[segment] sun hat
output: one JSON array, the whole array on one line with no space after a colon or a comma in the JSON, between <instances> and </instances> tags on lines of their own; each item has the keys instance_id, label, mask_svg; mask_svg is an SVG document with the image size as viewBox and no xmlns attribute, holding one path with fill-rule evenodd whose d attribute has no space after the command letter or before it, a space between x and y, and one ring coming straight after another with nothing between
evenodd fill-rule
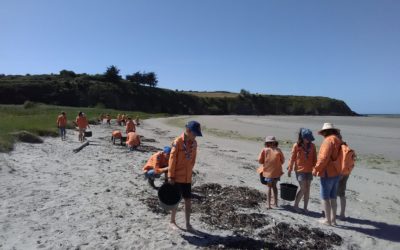
<instances>
[{"instance_id":1,"label":"sun hat","mask_svg":"<svg viewBox=\"0 0 400 250\"><path fill-rule=\"evenodd\" d=\"M171 151L171 147L167 146L166 146L163 148L163 152L167 154L169 154Z\"/></svg>"},{"instance_id":2,"label":"sun hat","mask_svg":"<svg viewBox=\"0 0 400 250\"><path fill-rule=\"evenodd\" d=\"M320 133L326 130L335 130L339 131L341 130L337 128L331 123L324 123L322 129L318 131L318 134L322 134Z\"/></svg>"},{"instance_id":3,"label":"sun hat","mask_svg":"<svg viewBox=\"0 0 400 250\"><path fill-rule=\"evenodd\" d=\"M303 139L307 139L309 141L314 141L315 139L313 135L311 130L306 128L301 128L300 131L301 136Z\"/></svg>"},{"instance_id":4,"label":"sun hat","mask_svg":"<svg viewBox=\"0 0 400 250\"><path fill-rule=\"evenodd\" d=\"M266 136L265 141L266 143L273 142L277 142L275 136Z\"/></svg>"},{"instance_id":5,"label":"sun hat","mask_svg":"<svg viewBox=\"0 0 400 250\"><path fill-rule=\"evenodd\" d=\"M186 124L186 128L187 128L197 136L202 136L201 128L200 123L199 123L196 121L190 121Z\"/></svg>"}]
</instances>

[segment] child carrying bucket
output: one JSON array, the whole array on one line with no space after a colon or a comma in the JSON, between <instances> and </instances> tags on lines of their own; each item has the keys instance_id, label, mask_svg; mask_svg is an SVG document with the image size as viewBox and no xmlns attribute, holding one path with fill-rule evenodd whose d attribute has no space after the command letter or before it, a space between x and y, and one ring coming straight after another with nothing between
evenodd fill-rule
<instances>
[{"instance_id":1,"label":"child carrying bucket","mask_svg":"<svg viewBox=\"0 0 400 250\"><path fill-rule=\"evenodd\" d=\"M294 208L297 212L300 212L299 205L300 200L304 197L304 212L308 213L308 203L310 195L310 188L311 182L313 178L312 173L313 168L317 161L316 148L313 142L314 138L311 130L305 128L301 128L298 134L298 141L294 144L292 148L291 155L288 166L288 177L291 177L291 173L294 169L296 176L296 178L300 185L300 189L297 194L295 199Z\"/></svg>"},{"instance_id":2,"label":"child carrying bucket","mask_svg":"<svg viewBox=\"0 0 400 250\"><path fill-rule=\"evenodd\" d=\"M274 136L267 136L265 140L265 148L263 148L259 156L258 160L261 165L257 171L260 175L260 180L262 184L267 185L268 189L267 195L268 199L268 209L271 209L272 191L274 196L274 205L278 207L278 196L277 183L280 179L280 176L283 175L282 166L285 160L282 151L278 147L278 143Z\"/></svg>"}]
</instances>

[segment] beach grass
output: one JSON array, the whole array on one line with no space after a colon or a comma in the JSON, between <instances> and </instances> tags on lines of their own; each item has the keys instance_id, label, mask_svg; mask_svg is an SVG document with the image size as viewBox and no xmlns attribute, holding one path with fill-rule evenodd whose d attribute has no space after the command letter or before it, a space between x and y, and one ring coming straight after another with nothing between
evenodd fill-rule
<instances>
[{"instance_id":1,"label":"beach grass","mask_svg":"<svg viewBox=\"0 0 400 250\"><path fill-rule=\"evenodd\" d=\"M87 108L75 107L57 106L32 103L28 105L0 105L0 152L7 152L12 151L15 138L11 133L24 130L40 136L57 136L56 118L60 113L62 111L66 112L69 123L75 119L79 111L85 112L89 120L96 120L102 114L110 114L113 119L120 113L124 113L134 118L139 115L140 119L145 119L155 117L163 117L167 115L163 114L152 114L140 112L127 111L123 111L101 108Z\"/></svg>"}]
</instances>

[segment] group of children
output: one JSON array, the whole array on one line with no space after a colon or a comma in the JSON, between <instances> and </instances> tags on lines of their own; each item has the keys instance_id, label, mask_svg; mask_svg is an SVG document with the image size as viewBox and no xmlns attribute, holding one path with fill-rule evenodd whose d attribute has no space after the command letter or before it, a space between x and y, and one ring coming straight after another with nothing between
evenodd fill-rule
<instances>
[{"instance_id":1,"label":"group of children","mask_svg":"<svg viewBox=\"0 0 400 250\"><path fill-rule=\"evenodd\" d=\"M314 176L320 177L321 195L324 208L324 219L320 222L329 225L336 225L337 195L341 201L341 209L340 216L344 219L346 206L345 191L349 173L343 175L334 164L343 143L340 130L330 123L325 123L318 133L325 138L317 154L312 131L303 127L299 130L297 142L293 145L287 169L289 178L294 170L300 188L296 195L294 205L295 211L300 211L299 206L300 200L304 199L304 211L307 212L310 193L310 186ZM193 228L190 223L191 203L191 188L193 168L196 160L197 148L196 136L202 136L200 124L196 121L191 121L186 124L186 130L172 142L171 146L166 146L163 150L152 155L143 168L144 173L150 185L155 188L154 180L164 174L167 182L177 186L181 192L184 199L186 227L189 231ZM258 161L261 165L257 170L261 183L267 186L268 209L272 208L272 205L278 206L278 194L277 183L283 174L283 165L286 159L278 146L278 142L274 136L266 136L264 146L259 155ZM126 144L130 150L134 150L140 143L140 137L136 132L136 125L130 117L126 117L125 128L126 136ZM89 126L85 114L80 111L75 121L79 129L79 141L84 140L84 131ZM57 125L60 130L61 139L65 141L65 128L68 120L64 111L57 117ZM116 130L112 132L112 140L120 139L122 144L123 137L121 131ZM175 217L177 209L172 209L170 227L177 228Z\"/></svg>"},{"instance_id":2,"label":"group of children","mask_svg":"<svg viewBox=\"0 0 400 250\"><path fill-rule=\"evenodd\" d=\"M86 115L82 112L80 111L77 116L74 122L74 123L77 127L79 131L78 138L79 141L82 142L85 140L85 132L87 128L90 128ZM60 136L62 140L66 140L66 134L67 118L66 114L63 110L57 118L56 123L60 133Z\"/></svg>"},{"instance_id":3,"label":"group of children","mask_svg":"<svg viewBox=\"0 0 400 250\"><path fill-rule=\"evenodd\" d=\"M343 143L340 130L330 123L325 123L322 128L318 133L325 138L317 156L316 147L313 142L314 138L311 130L305 128L301 128L298 134L298 141L293 145L290 158L287 169L289 178L293 170L296 174L296 178L299 183L300 188L296 195L294 206L295 211L300 212L299 205L301 199L304 199L304 212L308 212L308 205L310 194L310 186L314 176L320 177L320 191L324 209L323 213L325 218L319 222L328 225L336 225L337 200L337 196L340 196L341 206L340 217L344 219L346 206L345 191L349 173L344 174L338 170L337 163L335 162L338 158ZM282 166L285 161L284 155L278 147L278 141L272 136L267 136L265 140L265 148L262 149L258 160L261 165L257 171L260 175L260 179L261 183L267 185L268 189L267 195L268 199L268 208L270 209L272 205L278 206L278 196L277 183L282 175L284 175Z\"/></svg>"},{"instance_id":4,"label":"group of children","mask_svg":"<svg viewBox=\"0 0 400 250\"><path fill-rule=\"evenodd\" d=\"M299 202L304 199L304 212L308 211L308 206L311 182L314 176L320 177L321 195L324 206L324 218L320 222L327 225L336 225L336 200L339 195L341 202L341 209L340 216L344 219L346 202L345 197L346 184L350 173L343 175L335 165L335 161L338 157L339 151L343 143L340 130L330 123L325 123L318 133L325 138L317 155L312 130L304 128L299 129L297 142L293 145L287 169L289 178L294 170L300 188L295 197L294 209L300 213ZM163 150L152 155L143 168L145 175L151 186L155 187L154 180L164 174L168 177L168 182L177 185L181 191L185 202L185 216L187 229L191 229L190 220L192 171L195 163L197 147L196 136L202 136L199 123L194 120L186 124L186 131L172 143L172 147L166 146ZM272 208L272 205L278 206L278 194L277 183L283 174L283 165L286 159L278 146L278 142L274 136L266 136L265 143L258 159L260 166L257 170L261 183L267 186L268 209ZM175 220L176 209L171 212L171 224L172 228L177 228Z\"/></svg>"}]
</instances>

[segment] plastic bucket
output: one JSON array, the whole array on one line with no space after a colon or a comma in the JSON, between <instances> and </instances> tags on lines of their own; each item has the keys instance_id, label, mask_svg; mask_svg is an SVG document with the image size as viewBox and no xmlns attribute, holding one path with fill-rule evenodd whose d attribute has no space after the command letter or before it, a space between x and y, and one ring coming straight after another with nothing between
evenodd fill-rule
<instances>
[{"instance_id":1,"label":"plastic bucket","mask_svg":"<svg viewBox=\"0 0 400 250\"><path fill-rule=\"evenodd\" d=\"M298 187L296 185L287 183L282 183L280 184L281 194L281 198L288 201L294 201L295 199Z\"/></svg>"},{"instance_id":2,"label":"plastic bucket","mask_svg":"<svg viewBox=\"0 0 400 250\"><path fill-rule=\"evenodd\" d=\"M92 135L92 131L85 131L84 134L85 137L91 137Z\"/></svg>"},{"instance_id":3,"label":"plastic bucket","mask_svg":"<svg viewBox=\"0 0 400 250\"><path fill-rule=\"evenodd\" d=\"M175 185L173 185L169 183L164 183L158 190L158 196L161 207L165 209L166 210L171 210L177 207L179 203L182 199L182 196L179 188Z\"/></svg>"}]
</instances>

